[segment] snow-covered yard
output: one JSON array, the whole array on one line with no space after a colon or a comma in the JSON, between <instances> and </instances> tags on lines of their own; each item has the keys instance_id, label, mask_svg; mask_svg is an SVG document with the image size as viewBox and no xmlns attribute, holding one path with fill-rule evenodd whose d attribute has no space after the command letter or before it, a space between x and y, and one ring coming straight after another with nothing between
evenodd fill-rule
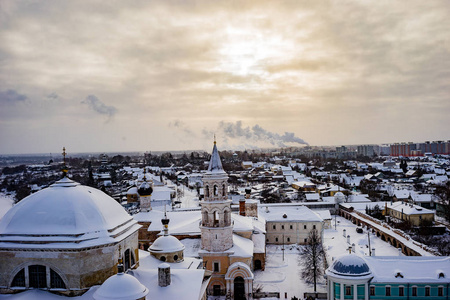
<instances>
[{"instance_id":1,"label":"snow-covered yard","mask_svg":"<svg viewBox=\"0 0 450 300\"><path fill-rule=\"evenodd\" d=\"M300 275L301 267L298 262L300 250L302 246L290 245L284 245L284 261L283 258L283 252L280 245L267 245L266 250L266 266L265 271L255 271L255 276L254 287L261 286L263 292L279 292L281 299L285 299L285 293L287 293L287 300L294 296L302 299L305 292L313 292L313 284L305 282ZM349 244L347 242L347 238L343 236L343 230L346 229L346 235L350 235L350 243L356 245L355 254L362 256L369 254L367 230L362 233L356 233L356 226L348 220L341 217L337 217L337 230L334 229L334 219L333 222L333 228L324 230L323 242L327 255L327 260L330 265L335 258L348 253ZM370 233L370 240L371 248L375 248L376 256L394 256L398 255L398 250L374 235ZM325 281L322 279L317 286L317 292L326 292Z\"/></svg>"}]
</instances>

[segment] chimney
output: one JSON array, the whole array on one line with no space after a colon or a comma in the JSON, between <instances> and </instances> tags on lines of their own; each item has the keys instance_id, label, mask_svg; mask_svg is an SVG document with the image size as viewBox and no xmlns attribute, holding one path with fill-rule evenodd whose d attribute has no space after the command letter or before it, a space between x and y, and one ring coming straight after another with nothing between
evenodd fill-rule
<instances>
[{"instance_id":1,"label":"chimney","mask_svg":"<svg viewBox=\"0 0 450 300\"><path fill-rule=\"evenodd\" d=\"M346 229L343 229L343 236L346 237Z\"/></svg>"},{"instance_id":2,"label":"chimney","mask_svg":"<svg viewBox=\"0 0 450 300\"><path fill-rule=\"evenodd\" d=\"M251 189L252 188L249 187L245 188L245 198L248 199L250 198L251 194Z\"/></svg>"},{"instance_id":3,"label":"chimney","mask_svg":"<svg viewBox=\"0 0 450 300\"><path fill-rule=\"evenodd\" d=\"M355 251L356 247L354 243L352 245L352 252L355 253Z\"/></svg>"},{"instance_id":4,"label":"chimney","mask_svg":"<svg viewBox=\"0 0 450 300\"><path fill-rule=\"evenodd\" d=\"M158 266L158 282L160 287L165 287L171 284L171 278L170 269L170 265L166 263L163 263Z\"/></svg>"},{"instance_id":5,"label":"chimney","mask_svg":"<svg viewBox=\"0 0 450 300\"><path fill-rule=\"evenodd\" d=\"M375 248L372 248L372 256L375 256Z\"/></svg>"},{"instance_id":6,"label":"chimney","mask_svg":"<svg viewBox=\"0 0 450 300\"><path fill-rule=\"evenodd\" d=\"M245 199L240 199L239 202L239 215L244 216L246 215L245 210L245 203L246 203Z\"/></svg>"},{"instance_id":7,"label":"chimney","mask_svg":"<svg viewBox=\"0 0 450 300\"><path fill-rule=\"evenodd\" d=\"M402 249L400 248L398 248L398 256L402 256Z\"/></svg>"},{"instance_id":8,"label":"chimney","mask_svg":"<svg viewBox=\"0 0 450 300\"><path fill-rule=\"evenodd\" d=\"M350 244L350 235L347 235L347 243Z\"/></svg>"}]
</instances>

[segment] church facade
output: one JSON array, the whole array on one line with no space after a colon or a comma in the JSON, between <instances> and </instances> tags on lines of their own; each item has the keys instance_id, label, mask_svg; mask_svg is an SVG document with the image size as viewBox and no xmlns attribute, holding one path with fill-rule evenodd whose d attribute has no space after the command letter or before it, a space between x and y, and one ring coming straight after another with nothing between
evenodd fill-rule
<instances>
[{"instance_id":1,"label":"church facade","mask_svg":"<svg viewBox=\"0 0 450 300\"><path fill-rule=\"evenodd\" d=\"M81 295L93 286L101 284L109 277L117 272L117 260L123 256L125 270L137 267L139 263L138 244L138 230L140 226L124 210L116 201L99 190L81 185L65 177L49 187L29 196L10 209L0 222L0 293L13 293L29 289L42 289L70 296Z\"/></svg>"},{"instance_id":2,"label":"church facade","mask_svg":"<svg viewBox=\"0 0 450 300\"><path fill-rule=\"evenodd\" d=\"M213 273L208 288L208 294L217 296L222 295L227 295L234 299L252 299L253 281L254 277L252 272L253 250L253 242L250 240L237 235L233 234L233 225L231 215L231 200L228 199L228 176L223 169L220 157L217 148L215 141L208 169L202 178L205 194L204 200L200 202L201 206L201 249L199 253L203 260L205 268Z\"/></svg>"}]
</instances>

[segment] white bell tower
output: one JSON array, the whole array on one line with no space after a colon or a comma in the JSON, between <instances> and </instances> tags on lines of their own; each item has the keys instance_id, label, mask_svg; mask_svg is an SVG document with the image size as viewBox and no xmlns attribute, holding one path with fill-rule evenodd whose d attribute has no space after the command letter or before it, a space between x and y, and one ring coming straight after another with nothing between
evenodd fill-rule
<instances>
[{"instance_id":1,"label":"white bell tower","mask_svg":"<svg viewBox=\"0 0 450 300\"><path fill-rule=\"evenodd\" d=\"M227 192L228 188L228 175L223 169L215 141L209 166L208 170L203 177L204 199L201 203L202 220L200 225L201 233L201 249L212 252L222 252L230 249L233 245L233 227L231 219L231 202L228 198Z\"/></svg>"}]
</instances>

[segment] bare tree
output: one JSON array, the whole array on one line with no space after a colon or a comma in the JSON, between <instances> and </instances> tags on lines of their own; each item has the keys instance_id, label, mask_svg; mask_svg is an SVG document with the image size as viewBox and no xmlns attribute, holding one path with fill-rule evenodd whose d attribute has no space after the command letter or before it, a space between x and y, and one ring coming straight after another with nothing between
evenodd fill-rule
<instances>
[{"instance_id":1,"label":"bare tree","mask_svg":"<svg viewBox=\"0 0 450 300\"><path fill-rule=\"evenodd\" d=\"M437 198L437 205L441 207L439 207L439 212L449 223L450 219L450 181L447 181L447 183L436 186L435 195Z\"/></svg>"},{"instance_id":2,"label":"bare tree","mask_svg":"<svg viewBox=\"0 0 450 300\"><path fill-rule=\"evenodd\" d=\"M302 265L301 276L308 282L314 282L314 292L316 292L317 279L323 275L323 264L324 252L320 235L316 229L310 231L308 237L307 244L305 245L300 253L300 262Z\"/></svg>"}]
</instances>

